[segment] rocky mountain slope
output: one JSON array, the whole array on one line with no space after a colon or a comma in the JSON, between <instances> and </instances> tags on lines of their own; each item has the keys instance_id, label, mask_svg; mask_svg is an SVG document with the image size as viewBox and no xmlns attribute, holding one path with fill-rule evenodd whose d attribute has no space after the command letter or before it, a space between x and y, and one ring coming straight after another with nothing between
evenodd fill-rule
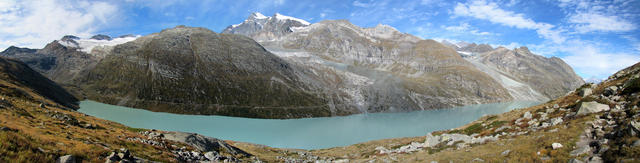
<instances>
[{"instance_id":1,"label":"rocky mountain slope","mask_svg":"<svg viewBox=\"0 0 640 163\"><path fill-rule=\"evenodd\" d=\"M461 42L456 44L446 42L440 43L430 40L424 40L411 35L402 33L390 26L380 25L370 28L363 28L356 26L345 20L324 21L306 26L285 26L292 31L269 40L261 39L257 34L267 32L271 30L254 28L248 30L239 26L250 24L259 13L255 13L241 24L224 30L252 37L271 52L298 66L318 72L331 72L332 76L320 76L312 77L321 81L330 81L337 78L344 82L339 83L325 82L322 85L344 93L343 99L358 103L366 112L388 111L397 109L412 110L449 107L459 105L516 100L545 101L560 96L584 83L567 64L556 58L546 58L532 54L526 49L514 54L527 54L514 57L506 55L479 55L492 52L503 54L502 49L493 49L490 45ZM555 80L563 81L560 85L549 84ZM533 78L537 75L542 78ZM499 62L494 58L500 58Z\"/></svg>"},{"instance_id":2,"label":"rocky mountain slope","mask_svg":"<svg viewBox=\"0 0 640 163\"><path fill-rule=\"evenodd\" d=\"M135 36L124 36L113 39L105 35L96 35L89 39L83 39L71 35L67 35L46 45L43 49L32 49L13 47L13 46L0 53L0 56L16 59L25 63L35 70L52 80L65 85L70 84L73 79L77 78L80 72L95 65L100 59L104 58L104 51L109 50L110 46L119 44L130 41L136 38Z\"/></svg>"},{"instance_id":3,"label":"rocky mountain slope","mask_svg":"<svg viewBox=\"0 0 640 163\"><path fill-rule=\"evenodd\" d=\"M4 95L5 94L35 101L43 101L43 106L45 105L44 101L53 101L53 103L45 103L50 105L59 104L61 105L57 107L73 108L74 109L78 107L77 102L78 100L64 89L32 69L27 65L19 61L2 57L0 57L0 80L2 80L0 87Z\"/></svg>"},{"instance_id":4,"label":"rocky mountain slope","mask_svg":"<svg viewBox=\"0 0 640 163\"><path fill-rule=\"evenodd\" d=\"M573 69L559 58L555 57L548 58L534 54L525 47L521 47L511 50L504 48L500 48L466 58L473 63L480 63L494 71L499 73L501 78L516 81L514 82L504 82L504 85L527 85L532 93L549 99L553 99L561 96L585 83L573 70ZM525 91L513 91L516 92L527 92Z\"/></svg>"},{"instance_id":5,"label":"rocky mountain slope","mask_svg":"<svg viewBox=\"0 0 640 163\"><path fill-rule=\"evenodd\" d=\"M277 41L264 42L265 47L276 54L286 55L286 51L299 51L308 55L321 64L306 64L307 57L288 57L294 62L318 69L330 67L348 74L353 74L359 77L358 79L368 81L361 84L353 91L349 92L350 98L359 101L370 112L389 111L394 109L407 111L412 110L443 108L460 105L506 101L511 100L507 92L488 76L474 69L472 65L460 57L455 51L451 50L432 40L421 40L416 37L399 32L390 26L380 25L373 28L360 28L346 21L339 20L337 21L325 21L301 28ZM342 80L349 81L354 79L343 76Z\"/></svg>"},{"instance_id":6,"label":"rocky mountain slope","mask_svg":"<svg viewBox=\"0 0 640 163\"><path fill-rule=\"evenodd\" d=\"M466 125L454 129L432 132L420 137L379 140L342 147L309 151L304 150L278 149L237 142L231 144L249 152L255 152L257 157L267 160L290 162L307 162L322 161L328 158L345 162L636 162L640 160L640 92L640 62L616 73L600 84L586 84L564 96L533 107L518 109L498 115L488 115ZM280 153L289 153L285 157Z\"/></svg>"}]
</instances>

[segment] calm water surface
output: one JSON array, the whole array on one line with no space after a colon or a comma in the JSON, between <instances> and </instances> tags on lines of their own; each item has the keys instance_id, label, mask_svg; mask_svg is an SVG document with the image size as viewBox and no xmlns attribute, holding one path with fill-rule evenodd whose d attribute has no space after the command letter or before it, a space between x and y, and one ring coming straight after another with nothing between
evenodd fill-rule
<instances>
[{"instance_id":1,"label":"calm water surface","mask_svg":"<svg viewBox=\"0 0 640 163\"><path fill-rule=\"evenodd\" d=\"M449 129L461 126L477 119L485 115L503 113L518 108L523 108L539 104L539 102L514 102L474 105L454 108L400 113L373 113L339 117L292 119L287 120L257 119L220 116L185 115L154 112L144 110L105 104L93 101L82 101L78 111L89 115L116 122L132 127L173 131L192 132L221 139L253 143L267 145L272 147L285 148L316 149L343 146L379 139L405 137L422 136L432 131Z\"/></svg>"}]
</instances>

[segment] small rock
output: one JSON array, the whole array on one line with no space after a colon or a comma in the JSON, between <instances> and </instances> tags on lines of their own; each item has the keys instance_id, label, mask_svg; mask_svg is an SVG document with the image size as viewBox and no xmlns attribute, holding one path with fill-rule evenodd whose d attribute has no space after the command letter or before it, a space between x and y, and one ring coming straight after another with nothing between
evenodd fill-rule
<instances>
[{"instance_id":1,"label":"small rock","mask_svg":"<svg viewBox=\"0 0 640 163\"><path fill-rule=\"evenodd\" d=\"M4 131L17 132L17 130L15 129L10 128L6 127L0 127L0 131Z\"/></svg>"},{"instance_id":2,"label":"small rock","mask_svg":"<svg viewBox=\"0 0 640 163\"><path fill-rule=\"evenodd\" d=\"M479 158L476 158L471 161L472 162L484 162L484 160Z\"/></svg>"},{"instance_id":3,"label":"small rock","mask_svg":"<svg viewBox=\"0 0 640 163\"><path fill-rule=\"evenodd\" d=\"M570 159L568 163L585 163L583 161L576 159L571 159L571 161Z\"/></svg>"},{"instance_id":4,"label":"small rock","mask_svg":"<svg viewBox=\"0 0 640 163\"><path fill-rule=\"evenodd\" d=\"M631 127L637 131L640 131L640 122L634 121L633 121L629 124L631 124Z\"/></svg>"},{"instance_id":5,"label":"small rock","mask_svg":"<svg viewBox=\"0 0 640 163\"><path fill-rule=\"evenodd\" d=\"M208 152L204 154L205 158L206 158L211 161L215 161L217 157L218 158L219 157L219 153L214 151L209 151L211 152Z\"/></svg>"},{"instance_id":6,"label":"small rock","mask_svg":"<svg viewBox=\"0 0 640 163\"><path fill-rule=\"evenodd\" d=\"M551 124L552 125L554 126L559 124L563 122L563 119L561 117L558 117L554 118L550 120Z\"/></svg>"},{"instance_id":7,"label":"small rock","mask_svg":"<svg viewBox=\"0 0 640 163\"><path fill-rule=\"evenodd\" d=\"M528 111L523 114L523 118L528 119L532 119L532 114Z\"/></svg>"},{"instance_id":8,"label":"small rock","mask_svg":"<svg viewBox=\"0 0 640 163\"><path fill-rule=\"evenodd\" d=\"M501 153L502 156L506 156L509 155L510 151L511 150L506 150Z\"/></svg>"},{"instance_id":9,"label":"small rock","mask_svg":"<svg viewBox=\"0 0 640 163\"><path fill-rule=\"evenodd\" d=\"M562 144L558 143L552 143L552 149L555 149L553 150L561 148L564 146Z\"/></svg>"},{"instance_id":10,"label":"small rock","mask_svg":"<svg viewBox=\"0 0 640 163\"><path fill-rule=\"evenodd\" d=\"M76 161L75 157L71 155L67 155L59 157L56 161L56 163L75 163Z\"/></svg>"},{"instance_id":11,"label":"small rock","mask_svg":"<svg viewBox=\"0 0 640 163\"><path fill-rule=\"evenodd\" d=\"M41 108L45 108L45 106L42 102L41 104L39 104L40 109Z\"/></svg>"}]
</instances>

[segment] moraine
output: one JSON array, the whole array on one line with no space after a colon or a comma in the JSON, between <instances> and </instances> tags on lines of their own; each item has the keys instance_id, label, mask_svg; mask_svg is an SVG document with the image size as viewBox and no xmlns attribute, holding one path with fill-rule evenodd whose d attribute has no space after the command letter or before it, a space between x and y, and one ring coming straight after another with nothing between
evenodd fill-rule
<instances>
[{"instance_id":1,"label":"moraine","mask_svg":"<svg viewBox=\"0 0 640 163\"><path fill-rule=\"evenodd\" d=\"M475 105L453 108L397 113L372 113L347 116L277 120L273 119L257 119L221 116L185 115L155 112L100 103L93 101L82 101L78 111L93 116L120 123L132 127L173 131L192 132L222 139L261 144L273 147L283 148L316 149L344 146L379 139L420 136L433 131L450 129L464 125L485 115L497 114L520 108L524 108L538 104L540 102L516 102L485 104Z\"/></svg>"}]
</instances>

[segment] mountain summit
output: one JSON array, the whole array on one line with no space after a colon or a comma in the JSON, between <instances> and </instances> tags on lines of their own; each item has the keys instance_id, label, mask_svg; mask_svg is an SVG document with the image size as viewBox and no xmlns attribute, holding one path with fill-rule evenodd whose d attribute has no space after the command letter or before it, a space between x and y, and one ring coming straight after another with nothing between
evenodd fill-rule
<instances>
[{"instance_id":1,"label":"mountain summit","mask_svg":"<svg viewBox=\"0 0 640 163\"><path fill-rule=\"evenodd\" d=\"M295 27L302 27L310 25L310 23L304 20L276 13L272 16L268 17L256 12L251 14L245 21L239 24L232 25L223 30L222 33L226 33L237 34L245 35L251 37L257 41L265 41L277 39L286 34L293 32Z\"/></svg>"}]
</instances>

